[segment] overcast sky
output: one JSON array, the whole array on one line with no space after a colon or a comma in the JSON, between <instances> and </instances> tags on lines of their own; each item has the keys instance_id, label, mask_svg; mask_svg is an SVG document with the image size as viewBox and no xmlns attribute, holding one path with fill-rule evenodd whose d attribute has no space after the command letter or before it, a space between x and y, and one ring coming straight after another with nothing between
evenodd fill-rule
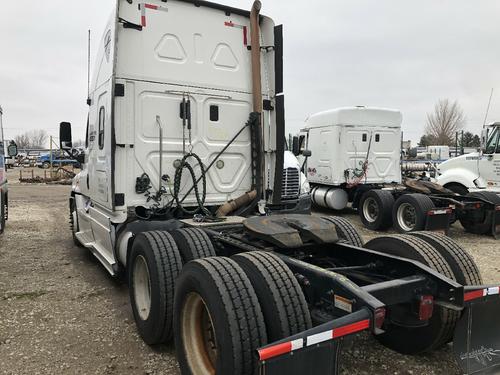
<instances>
[{"instance_id":1,"label":"overcast sky","mask_svg":"<svg viewBox=\"0 0 500 375\"><path fill-rule=\"evenodd\" d=\"M423 0L415 1L393 0L315 0L311 1L263 0L263 12L285 26L285 66L286 114L288 131L297 131L309 114L341 106L364 105L394 108L403 111L405 139L418 140L424 128L426 115L440 97L459 101L467 118L466 129L478 133L482 125L491 88L496 90L487 122L500 121L500 0ZM0 14L0 104L4 110L4 125L7 139L30 129L45 129L52 135L57 136L59 121L72 121L74 128L74 139L83 138L86 119L86 58L87 30L92 28L95 41L99 40L107 19L113 7L114 0L87 0L83 1L51 0L39 1L27 0L20 4L14 1L3 2ZM251 8L252 0L221 0L226 4L246 9Z\"/></svg>"}]
</instances>

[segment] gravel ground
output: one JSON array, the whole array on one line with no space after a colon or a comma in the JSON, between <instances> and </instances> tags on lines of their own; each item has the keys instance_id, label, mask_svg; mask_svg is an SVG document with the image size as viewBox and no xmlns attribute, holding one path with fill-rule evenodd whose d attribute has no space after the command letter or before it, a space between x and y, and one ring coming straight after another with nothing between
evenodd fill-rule
<instances>
[{"instance_id":1,"label":"gravel ground","mask_svg":"<svg viewBox=\"0 0 500 375\"><path fill-rule=\"evenodd\" d=\"M173 346L163 346L152 349L143 343L136 332L125 282L111 278L86 250L76 247L72 241L68 223L67 199L69 192L69 186L21 185L14 181L19 172L13 171L10 188L10 217L6 232L0 239L0 373L5 374L178 374ZM384 348L368 335L362 335L347 343L343 358L343 374L458 374L449 346L429 355L412 357L398 354ZM464 234L459 225L454 225L451 236L472 253L481 268L486 283L500 280L500 255L497 242L490 238ZM342 213L360 229L365 239L373 238L376 234L362 228L357 216L349 212Z\"/></svg>"}]
</instances>

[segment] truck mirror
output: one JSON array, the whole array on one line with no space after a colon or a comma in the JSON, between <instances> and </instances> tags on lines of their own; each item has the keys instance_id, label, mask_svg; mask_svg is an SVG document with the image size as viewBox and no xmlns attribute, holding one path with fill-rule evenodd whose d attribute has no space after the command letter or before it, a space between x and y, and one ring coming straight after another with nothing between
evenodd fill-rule
<instances>
[{"instance_id":1,"label":"truck mirror","mask_svg":"<svg viewBox=\"0 0 500 375\"><path fill-rule=\"evenodd\" d=\"M18 149L17 144L12 141L9 145L7 149L9 158L10 157L16 157L18 153Z\"/></svg>"},{"instance_id":2,"label":"truck mirror","mask_svg":"<svg viewBox=\"0 0 500 375\"><path fill-rule=\"evenodd\" d=\"M294 136L293 138L292 145L292 153L296 156L298 156L300 153L299 142L299 138L298 136Z\"/></svg>"},{"instance_id":3,"label":"truck mirror","mask_svg":"<svg viewBox=\"0 0 500 375\"><path fill-rule=\"evenodd\" d=\"M481 132L481 151L483 152L485 151L488 138L489 132L489 128L483 128Z\"/></svg>"},{"instance_id":4,"label":"truck mirror","mask_svg":"<svg viewBox=\"0 0 500 375\"><path fill-rule=\"evenodd\" d=\"M312 154L311 150L306 150L308 149L302 151L302 155L307 158L307 157L311 157Z\"/></svg>"},{"instance_id":5,"label":"truck mirror","mask_svg":"<svg viewBox=\"0 0 500 375\"><path fill-rule=\"evenodd\" d=\"M71 150L72 148L72 138L71 123L66 122L62 122L60 125L60 130L59 134L60 142L60 148L63 150Z\"/></svg>"}]
</instances>

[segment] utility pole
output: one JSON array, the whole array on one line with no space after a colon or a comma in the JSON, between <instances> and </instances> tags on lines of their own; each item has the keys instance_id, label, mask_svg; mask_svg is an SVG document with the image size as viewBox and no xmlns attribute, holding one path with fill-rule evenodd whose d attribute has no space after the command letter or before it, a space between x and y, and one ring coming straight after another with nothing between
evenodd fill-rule
<instances>
[{"instance_id":1,"label":"utility pole","mask_svg":"<svg viewBox=\"0 0 500 375\"><path fill-rule=\"evenodd\" d=\"M51 174L53 170L53 159L52 144L53 140L51 135L50 138L50 162Z\"/></svg>"},{"instance_id":2,"label":"utility pole","mask_svg":"<svg viewBox=\"0 0 500 375\"><path fill-rule=\"evenodd\" d=\"M464 155L464 130L462 130L461 133L461 155Z\"/></svg>"}]
</instances>

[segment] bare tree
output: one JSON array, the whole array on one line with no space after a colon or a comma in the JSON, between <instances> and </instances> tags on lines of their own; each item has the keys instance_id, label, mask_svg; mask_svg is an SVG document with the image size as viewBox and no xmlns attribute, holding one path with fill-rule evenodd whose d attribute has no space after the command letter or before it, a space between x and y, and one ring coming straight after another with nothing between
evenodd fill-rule
<instances>
[{"instance_id":1,"label":"bare tree","mask_svg":"<svg viewBox=\"0 0 500 375\"><path fill-rule=\"evenodd\" d=\"M462 110L457 101L451 102L447 99L442 99L435 105L433 113L427 114L426 134L432 136L437 145L452 145L456 132L464 126L466 119Z\"/></svg>"},{"instance_id":2,"label":"bare tree","mask_svg":"<svg viewBox=\"0 0 500 375\"><path fill-rule=\"evenodd\" d=\"M26 149L30 148L30 141L26 133L22 134L20 134L16 136L14 140L17 145L19 149Z\"/></svg>"},{"instance_id":3,"label":"bare tree","mask_svg":"<svg viewBox=\"0 0 500 375\"><path fill-rule=\"evenodd\" d=\"M48 136L47 131L43 130L44 129L40 129L38 130L34 130L29 133L29 136L31 140L31 144L32 148L42 148L46 147Z\"/></svg>"},{"instance_id":4,"label":"bare tree","mask_svg":"<svg viewBox=\"0 0 500 375\"><path fill-rule=\"evenodd\" d=\"M19 149L30 149L45 148L47 145L48 135L46 131L42 129L38 129L40 130L35 130L27 132L17 135L14 139Z\"/></svg>"}]
</instances>

